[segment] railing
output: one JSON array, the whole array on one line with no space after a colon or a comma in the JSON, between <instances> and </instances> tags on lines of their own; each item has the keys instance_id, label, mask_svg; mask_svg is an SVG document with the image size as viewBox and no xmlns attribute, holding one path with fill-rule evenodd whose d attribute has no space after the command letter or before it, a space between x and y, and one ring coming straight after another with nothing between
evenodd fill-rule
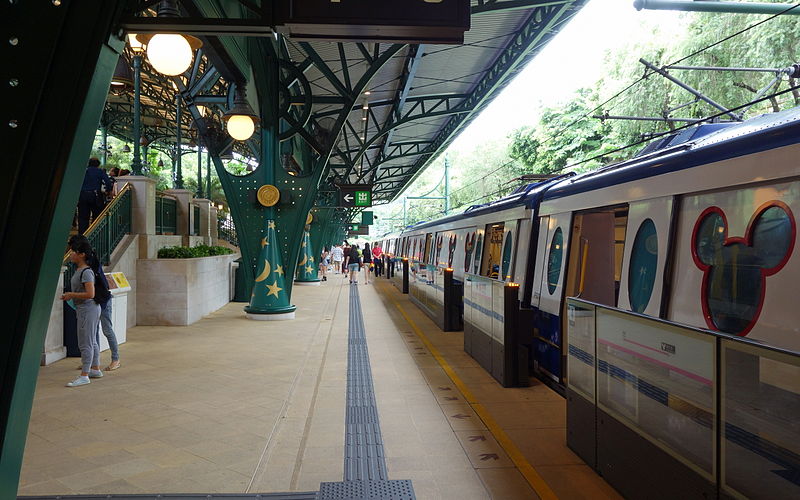
<instances>
[{"instance_id":1,"label":"railing","mask_svg":"<svg viewBox=\"0 0 800 500\"><path fill-rule=\"evenodd\" d=\"M84 234L89 241L103 265L108 265L113 251L125 235L131 232L132 220L132 189L130 184L126 184L119 193L104 209L86 230ZM64 286L68 287L76 265L68 261L68 252L63 259L63 263L67 268L64 275Z\"/></svg>"},{"instance_id":2,"label":"railing","mask_svg":"<svg viewBox=\"0 0 800 500\"><path fill-rule=\"evenodd\" d=\"M716 489L720 497L773 498L800 498L800 354L764 345L751 340L677 324L572 298L568 302L568 388L595 407L595 422L601 410L696 473ZM592 428L577 417L567 417L576 425L567 432L577 434L576 443L585 443L583 456L594 454L601 469L610 456L621 456L624 438L618 435L605 437L601 425L597 424L597 437L591 438ZM645 464L649 458L641 456L636 458Z\"/></svg>"},{"instance_id":3,"label":"railing","mask_svg":"<svg viewBox=\"0 0 800 500\"><path fill-rule=\"evenodd\" d=\"M218 236L219 238L228 242L235 246L239 246L236 228L234 224L232 219L225 217L218 217Z\"/></svg>"},{"instance_id":4,"label":"railing","mask_svg":"<svg viewBox=\"0 0 800 500\"><path fill-rule=\"evenodd\" d=\"M165 193L157 192L155 201L156 229L156 234L163 235L170 235L177 233L177 199L174 197Z\"/></svg>"},{"instance_id":5,"label":"railing","mask_svg":"<svg viewBox=\"0 0 800 500\"><path fill-rule=\"evenodd\" d=\"M192 204L192 214L193 218L192 229L192 235L200 235L200 208L197 204Z\"/></svg>"}]
</instances>

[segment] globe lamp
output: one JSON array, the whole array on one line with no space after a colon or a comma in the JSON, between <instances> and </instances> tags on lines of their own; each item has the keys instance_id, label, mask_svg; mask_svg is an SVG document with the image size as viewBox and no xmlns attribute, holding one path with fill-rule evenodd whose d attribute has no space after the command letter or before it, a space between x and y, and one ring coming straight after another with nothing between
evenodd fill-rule
<instances>
[{"instance_id":1,"label":"globe lamp","mask_svg":"<svg viewBox=\"0 0 800 500\"><path fill-rule=\"evenodd\" d=\"M246 91L243 85L237 85L233 105L223 116L229 136L240 141L244 141L250 138L253 134L255 130L255 126L259 119L247 101Z\"/></svg>"}]
</instances>

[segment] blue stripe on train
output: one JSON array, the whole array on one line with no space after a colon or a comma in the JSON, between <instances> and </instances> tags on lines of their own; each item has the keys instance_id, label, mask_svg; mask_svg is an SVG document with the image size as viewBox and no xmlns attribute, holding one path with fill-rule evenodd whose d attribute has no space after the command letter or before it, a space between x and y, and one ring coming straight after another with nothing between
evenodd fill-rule
<instances>
[{"instance_id":1,"label":"blue stripe on train","mask_svg":"<svg viewBox=\"0 0 800 500\"><path fill-rule=\"evenodd\" d=\"M796 485L800 486L800 455L778 445L731 423L725 423L725 436L727 440L749 450L774 463L784 468L786 470L774 470L773 473ZM641 379L621 368L602 360L598 360L598 371L628 381L642 394L655 401L665 406L669 406L669 392ZM594 366L594 356L576 346L569 344L568 351L570 356L590 366ZM695 418L694 420L709 429L713 423L704 419Z\"/></svg>"}]
</instances>

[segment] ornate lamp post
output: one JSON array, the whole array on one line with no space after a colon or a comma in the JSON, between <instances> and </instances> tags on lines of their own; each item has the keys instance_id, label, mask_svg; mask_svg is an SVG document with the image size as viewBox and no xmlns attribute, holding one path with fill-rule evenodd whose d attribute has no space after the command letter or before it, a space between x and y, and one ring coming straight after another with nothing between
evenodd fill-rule
<instances>
[{"instance_id":1,"label":"ornate lamp post","mask_svg":"<svg viewBox=\"0 0 800 500\"><path fill-rule=\"evenodd\" d=\"M134 54L133 58L134 88L133 133L133 140L134 146L132 164L132 175L137 176L143 175L140 151L141 119L141 106L140 102L142 55L144 49L143 45L137 40L135 34L129 34L128 37L129 44Z\"/></svg>"}]
</instances>

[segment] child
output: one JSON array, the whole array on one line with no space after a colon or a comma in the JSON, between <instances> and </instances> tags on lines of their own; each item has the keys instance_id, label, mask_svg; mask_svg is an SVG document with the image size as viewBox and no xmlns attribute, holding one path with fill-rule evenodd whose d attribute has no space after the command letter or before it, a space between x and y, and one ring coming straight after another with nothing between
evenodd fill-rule
<instances>
[{"instance_id":1,"label":"child","mask_svg":"<svg viewBox=\"0 0 800 500\"><path fill-rule=\"evenodd\" d=\"M99 263L94 251L86 240L74 242L70 247L70 260L75 264L77 268L71 279L71 292L64 293L61 297L62 300L73 300L76 307L78 344L81 354L82 367L80 376L71 382L67 383L67 387L75 387L90 384L89 378L99 378L103 376L99 368L99 347L96 337L100 319L101 307L94 301L95 291L95 273L92 267L96 268Z\"/></svg>"}]
</instances>

